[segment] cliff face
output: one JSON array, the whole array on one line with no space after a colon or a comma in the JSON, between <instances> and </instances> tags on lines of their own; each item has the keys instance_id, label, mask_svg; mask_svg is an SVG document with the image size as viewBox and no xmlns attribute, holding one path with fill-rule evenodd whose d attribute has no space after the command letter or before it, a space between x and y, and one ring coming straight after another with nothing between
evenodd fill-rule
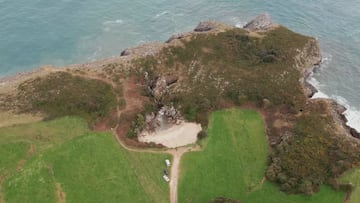
<instances>
[{"instance_id":1,"label":"cliff face","mask_svg":"<svg viewBox=\"0 0 360 203\"><path fill-rule=\"evenodd\" d=\"M311 84L307 82L307 80L310 76L314 68L320 64L321 62L321 55L318 41L314 39L310 39L301 50L299 49L295 50L299 53L295 56L295 59L294 68L298 69L299 71L303 72L303 77L300 78L300 81L308 98L310 98L317 92L316 88L311 85Z\"/></svg>"},{"instance_id":2,"label":"cliff face","mask_svg":"<svg viewBox=\"0 0 360 203\"><path fill-rule=\"evenodd\" d=\"M92 63L72 66L61 69L46 69L48 71L22 77L16 82L5 81L0 89L1 110L34 113L40 111L45 115L62 115L66 114L88 117L87 112L95 108L102 119L91 118L100 129L114 128L120 137L136 145L136 133L145 128L147 118L154 118L161 111L171 119L183 118L200 123L206 128L210 112L215 110L234 106L255 108L263 113L267 127L267 133L272 150L271 161L266 175L269 180L279 183L281 189L288 192L300 192L310 194L317 191L322 183L336 184L335 179L346 170L360 163L360 158L353 155L360 152L359 141L349 136L350 130L344 126L343 118L333 103L327 100L308 100L315 90L306 81L314 66L320 63L321 57L318 42L313 38L294 33L286 28L275 24L266 15L256 19L248 24L244 30L212 21L201 22L194 31L173 36L165 43L154 43L124 50L120 56ZM91 84L92 90L86 91L87 85L80 88L84 95L91 99L84 110L80 112L73 109L62 109L56 107L59 102L70 102L82 106L81 98L55 85L37 85L44 81L48 84L51 78L59 78L64 71L68 80L85 84ZM96 87L100 87L103 94L108 95L108 99L100 98ZM13 89L5 91L7 82L13 84ZM102 106L95 105L101 100ZM47 108L38 108L40 104ZM19 105L11 105L16 101ZM97 83L107 84L102 86Z\"/></svg>"}]
</instances>

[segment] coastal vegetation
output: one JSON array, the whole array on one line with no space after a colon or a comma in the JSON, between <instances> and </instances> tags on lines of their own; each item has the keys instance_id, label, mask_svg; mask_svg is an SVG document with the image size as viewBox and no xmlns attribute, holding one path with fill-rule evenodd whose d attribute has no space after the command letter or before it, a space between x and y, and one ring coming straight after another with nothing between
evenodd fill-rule
<instances>
[{"instance_id":1,"label":"coastal vegetation","mask_svg":"<svg viewBox=\"0 0 360 203\"><path fill-rule=\"evenodd\" d=\"M212 113L209 126L209 136L205 142L203 151L189 153L184 155L181 167L181 173L179 185L179 202L185 203L190 202L208 202L218 197L225 197L238 200L241 202L270 202L287 202L291 203L312 202L316 203L327 202L341 203L346 195L342 192L337 192L326 186L322 186L320 192L312 196L296 195L290 195L278 191L276 185L268 181L264 176L267 165L269 150L265 133L264 122L259 113L253 110L249 110L229 109Z\"/></svg>"},{"instance_id":2,"label":"coastal vegetation","mask_svg":"<svg viewBox=\"0 0 360 203\"><path fill-rule=\"evenodd\" d=\"M115 109L116 103L116 97L111 85L110 85L98 80L90 79L78 76L74 76L69 73L63 72L56 72L44 77L39 77L32 80L28 80L18 86L16 96L10 97L8 103L16 104L20 113L37 113L39 112L45 115L46 119L52 119L67 116L79 116L83 118L91 124L102 119L110 113L110 111Z\"/></svg>"}]
</instances>

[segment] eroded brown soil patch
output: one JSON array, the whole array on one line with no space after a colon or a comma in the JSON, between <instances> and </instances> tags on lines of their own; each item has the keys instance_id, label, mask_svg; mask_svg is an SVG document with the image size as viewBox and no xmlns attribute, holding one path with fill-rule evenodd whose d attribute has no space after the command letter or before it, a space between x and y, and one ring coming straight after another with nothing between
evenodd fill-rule
<instances>
[{"instance_id":1,"label":"eroded brown soil patch","mask_svg":"<svg viewBox=\"0 0 360 203\"><path fill-rule=\"evenodd\" d=\"M60 183L56 183L55 186L56 184L56 193L58 201L58 203L66 203L66 195L64 191L63 191Z\"/></svg>"},{"instance_id":2,"label":"eroded brown soil patch","mask_svg":"<svg viewBox=\"0 0 360 203\"><path fill-rule=\"evenodd\" d=\"M26 155L25 159L20 160L17 164L17 171L19 172L23 170L23 168L28 160L36 153L36 146L33 144L32 144L29 149Z\"/></svg>"}]
</instances>

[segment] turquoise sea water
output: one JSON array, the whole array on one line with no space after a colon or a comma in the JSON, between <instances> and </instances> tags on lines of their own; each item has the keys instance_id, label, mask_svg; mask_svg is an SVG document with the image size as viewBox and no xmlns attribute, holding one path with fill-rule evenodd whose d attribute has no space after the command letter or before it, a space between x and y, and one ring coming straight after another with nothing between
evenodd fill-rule
<instances>
[{"instance_id":1,"label":"turquoise sea water","mask_svg":"<svg viewBox=\"0 0 360 203\"><path fill-rule=\"evenodd\" d=\"M245 0L184 0L180 1L168 0L105 0L101 1L89 0L84 1L68 0L0 0L0 77L10 75L21 71L30 70L42 65L49 64L60 66L73 63L82 63L119 54L124 48L150 41L164 41L174 33L192 30L199 21L209 19L217 20L240 26L247 22L260 13L267 12L271 14L274 20L298 32L317 37L320 41L324 58L324 62L311 81L322 91L317 96L326 96L336 99L350 108L346 113L350 124L360 130L360 3L356 0L339 1L321 0L316 1L308 0L279 0L275 1Z\"/></svg>"}]
</instances>

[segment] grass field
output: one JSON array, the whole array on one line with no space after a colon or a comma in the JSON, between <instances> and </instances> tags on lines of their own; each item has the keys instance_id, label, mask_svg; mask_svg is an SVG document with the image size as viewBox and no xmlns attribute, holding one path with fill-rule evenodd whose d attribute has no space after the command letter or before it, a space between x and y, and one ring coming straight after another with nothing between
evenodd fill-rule
<instances>
[{"instance_id":1,"label":"grass field","mask_svg":"<svg viewBox=\"0 0 360 203\"><path fill-rule=\"evenodd\" d=\"M69 117L52 121L4 128L0 128L0 174L3 179L0 197L9 203L14 202L120 202L169 202L169 187L162 179L162 172L165 158L171 158L170 155L164 154L140 153L130 152L122 148L116 141L112 134L106 133L97 133L89 132L87 125L83 120ZM19 170L19 162L21 166Z\"/></svg>"},{"instance_id":2,"label":"grass field","mask_svg":"<svg viewBox=\"0 0 360 203\"><path fill-rule=\"evenodd\" d=\"M344 183L351 183L354 189L353 190L351 194L349 203L356 203L360 202L360 169L358 168L356 169L355 169L345 173L341 179L341 182Z\"/></svg>"},{"instance_id":3,"label":"grass field","mask_svg":"<svg viewBox=\"0 0 360 203\"><path fill-rule=\"evenodd\" d=\"M326 186L322 187L320 192L312 196L288 195L279 191L278 187L268 181L262 182L267 164L268 148L263 121L260 115L256 112L252 110L233 110L218 111L213 113L211 117L209 129L209 136L204 151L196 152L192 152L183 156L179 186L179 202L183 203L194 202L198 203L205 202L220 196L236 199L249 203L256 202L262 203L265 202L270 203L287 202L291 203L312 202L317 203L326 202L343 202L345 195L344 193L336 192Z\"/></svg>"}]
</instances>

